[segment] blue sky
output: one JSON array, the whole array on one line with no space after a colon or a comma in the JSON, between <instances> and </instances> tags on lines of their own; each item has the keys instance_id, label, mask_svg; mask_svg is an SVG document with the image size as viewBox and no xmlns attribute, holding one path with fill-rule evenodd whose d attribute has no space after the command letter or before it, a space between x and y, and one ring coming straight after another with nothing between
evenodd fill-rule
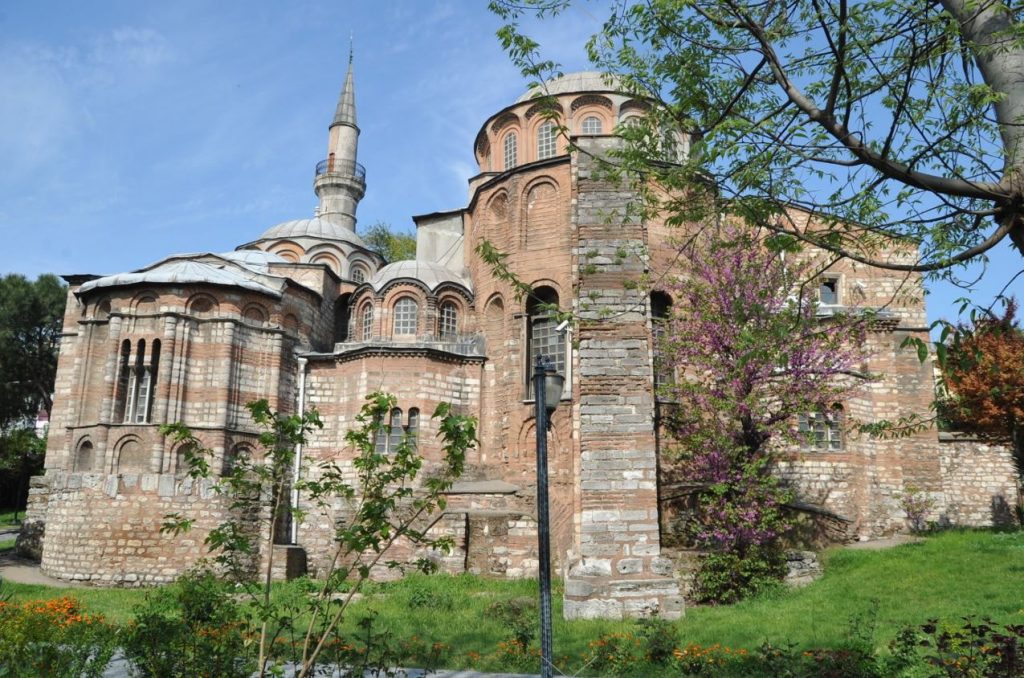
<instances>
[{"instance_id":1,"label":"blue sky","mask_svg":"<svg viewBox=\"0 0 1024 678\"><path fill-rule=\"evenodd\" d=\"M402 229L412 229L411 215L461 207L466 203L466 180L476 172L471 146L482 121L524 92L525 82L503 53L494 34L500 22L486 11L485 0L292 0L288 2L249 0L146 2L136 0L7 0L0 5L0 181L0 273L111 273L135 269L171 253L230 250L281 221L310 216L317 201L312 192L313 168L326 153L326 134L344 75L350 33L355 37L357 106L361 130L360 160L367 168L368 191L358 210L361 226L382 220ZM556 20L527 29L567 71L586 68L583 41L600 26L601 15L592 4L581 4ZM972 299L985 303L1022 267L1023 259L1001 245ZM956 314L951 301L965 292L936 284L929 299L929 319ZM1024 275L1009 289L1024 299Z\"/></svg>"}]
</instances>

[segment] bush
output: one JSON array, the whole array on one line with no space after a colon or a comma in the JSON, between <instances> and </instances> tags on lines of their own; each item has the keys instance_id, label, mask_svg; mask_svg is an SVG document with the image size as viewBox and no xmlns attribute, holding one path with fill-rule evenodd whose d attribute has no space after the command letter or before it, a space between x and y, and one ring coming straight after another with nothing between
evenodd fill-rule
<instances>
[{"instance_id":1,"label":"bush","mask_svg":"<svg viewBox=\"0 0 1024 678\"><path fill-rule=\"evenodd\" d=\"M98 616L84 614L75 598L66 597L45 601L30 601L19 604L0 601L0 677L75 676L85 678L98 678L103 675L117 645L117 630Z\"/></svg>"},{"instance_id":2,"label":"bush","mask_svg":"<svg viewBox=\"0 0 1024 678\"><path fill-rule=\"evenodd\" d=\"M123 644L125 656L132 664L137 675L158 678L183 678L195 676L250 677L256 668L253 645L247 642L244 631L244 619L241 608L225 586L209 571L199 570L182 576L174 585L150 593L143 604L137 607L135 620L125 628Z\"/></svg>"},{"instance_id":3,"label":"bush","mask_svg":"<svg viewBox=\"0 0 1024 678\"><path fill-rule=\"evenodd\" d=\"M787 566L784 552L778 544L751 547L744 556L729 552L711 552L702 557L694 582L694 597L698 602L731 604L741 599L776 589L786 573Z\"/></svg>"}]
</instances>

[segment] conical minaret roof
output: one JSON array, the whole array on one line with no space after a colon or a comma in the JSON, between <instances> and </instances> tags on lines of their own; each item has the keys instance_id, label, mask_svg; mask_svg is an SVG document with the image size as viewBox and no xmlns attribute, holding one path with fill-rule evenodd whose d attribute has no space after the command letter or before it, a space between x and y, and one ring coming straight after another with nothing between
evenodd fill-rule
<instances>
[{"instance_id":1,"label":"conical minaret roof","mask_svg":"<svg viewBox=\"0 0 1024 678\"><path fill-rule=\"evenodd\" d=\"M343 87L340 95L335 114L331 127L339 125L348 125L357 128L354 84L353 69L353 50L350 44L348 68Z\"/></svg>"}]
</instances>

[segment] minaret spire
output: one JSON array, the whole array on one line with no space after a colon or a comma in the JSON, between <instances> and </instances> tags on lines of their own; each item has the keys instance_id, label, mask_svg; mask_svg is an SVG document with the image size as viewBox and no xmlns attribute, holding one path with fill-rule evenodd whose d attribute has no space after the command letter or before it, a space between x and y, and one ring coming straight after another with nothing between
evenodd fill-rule
<instances>
[{"instance_id":1,"label":"minaret spire","mask_svg":"<svg viewBox=\"0 0 1024 678\"><path fill-rule=\"evenodd\" d=\"M359 127L356 123L356 91L353 70L354 55L353 40L349 37L348 56L348 68L331 124L327 136L327 159L318 165L313 188L321 202L316 214L339 224L353 232L356 227L356 208L366 192L365 170L356 160L359 143Z\"/></svg>"},{"instance_id":2,"label":"minaret spire","mask_svg":"<svg viewBox=\"0 0 1024 678\"><path fill-rule=\"evenodd\" d=\"M342 125L349 125L358 129L356 122L356 113L353 71L354 51L354 43L351 37L349 55L348 68L343 86L336 109L335 116L331 126Z\"/></svg>"}]
</instances>

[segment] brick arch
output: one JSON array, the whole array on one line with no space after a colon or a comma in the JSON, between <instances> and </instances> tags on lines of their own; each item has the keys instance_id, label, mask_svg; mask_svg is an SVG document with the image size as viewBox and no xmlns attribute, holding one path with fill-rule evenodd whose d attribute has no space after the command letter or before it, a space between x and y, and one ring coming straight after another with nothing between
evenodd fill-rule
<instances>
[{"instance_id":1,"label":"brick arch","mask_svg":"<svg viewBox=\"0 0 1024 678\"><path fill-rule=\"evenodd\" d=\"M584 134L583 123L589 118L596 118L600 121L601 129L600 134L610 134L613 130L615 126L615 119L610 110L591 106L580 109L578 113L574 115L573 121L572 134L580 135Z\"/></svg>"},{"instance_id":2,"label":"brick arch","mask_svg":"<svg viewBox=\"0 0 1024 678\"><path fill-rule=\"evenodd\" d=\"M648 103L635 99L631 99L621 104L619 108L619 115L620 119L624 118L626 113L631 111L635 111L642 114L648 112L651 107Z\"/></svg>"},{"instance_id":3,"label":"brick arch","mask_svg":"<svg viewBox=\"0 0 1024 678\"><path fill-rule=\"evenodd\" d=\"M486 164L485 162L490 154L490 142L486 133L486 129L481 129L476 139L474 146L478 161L482 167Z\"/></svg>"},{"instance_id":4,"label":"brick arch","mask_svg":"<svg viewBox=\"0 0 1024 678\"><path fill-rule=\"evenodd\" d=\"M333 271L340 274L341 266L339 258L331 252L319 252L309 257L309 262L313 264L321 264L325 265Z\"/></svg>"},{"instance_id":5,"label":"brick arch","mask_svg":"<svg viewBox=\"0 0 1024 678\"><path fill-rule=\"evenodd\" d=\"M108 318L111 312L111 303L110 299L103 299L94 306L93 313L93 318L99 320L104 320Z\"/></svg>"},{"instance_id":6,"label":"brick arch","mask_svg":"<svg viewBox=\"0 0 1024 678\"><path fill-rule=\"evenodd\" d=\"M613 108L613 104L610 98L600 95L592 94L588 94L577 97L573 100L570 106L570 110L574 113L584 107L599 107L607 109L610 112Z\"/></svg>"},{"instance_id":7,"label":"brick arch","mask_svg":"<svg viewBox=\"0 0 1024 678\"><path fill-rule=\"evenodd\" d=\"M535 462L536 458L536 419L531 415L522 422L517 438L515 448L511 457L510 461L520 461L524 463ZM571 447L560 431L560 425L553 425L549 431L548 448L549 460L568 458ZM563 404L555 414L555 420L558 421L560 416L566 416L562 410Z\"/></svg>"},{"instance_id":8,"label":"brick arch","mask_svg":"<svg viewBox=\"0 0 1024 678\"><path fill-rule=\"evenodd\" d=\"M71 466L71 470L75 472L90 472L95 470L96 461L94 444L89 436L84 436L77 443L73 457Z\"/></svg>"},{"instance_id":9,"label":"brick arch","mask_svg":"<svg viewBox=\"0 0 1024 678\"><path fill-rule=\"evenodd\" d=\"M230 449L226 451L220 467L220 475L229 475L232 473L239 461L245 458L251 460L255 459L256 454L254 445L248 441L236 442Z\"/></svg>"},{"instance_id":10,"label":"brick arch","mask_svg":"<svg viewBox=\"0 0 1024 678\"><path fill-rule=\"evenodd\" d=\"M541 101L536 103L527 110L524 117L528 121L543 113L556 112L561 115L564 114L564 109L561 104L556 101ZM547 116L540 116L543 118Z\"/></svg>"},{"instance_id":11,"label":"brick arch","mask_svg":"<svg viewBox=\"0 0 1024 678\"><path fill-rule=\"evenodd\" d=\"M273 244L268 251L281 257L287 261L293 263L299 263L305 252L302 246L292 241L284 240Z\"/></svg>"},{"instance_id":12,"label":"brick arch","mask_svg":"<svg viewBox=\"0 0 1024 678\"><path fill-rule=\"evenodd\" d=\"M190 296L186 303L186 313L193 316L200 317L210 317L216 314L219 310L219 304L216 298L211 295L204 293L198 293Z\"/></svg>"},{"instance_id":13,"label":"brick arch","mask_svg":"<svg viewBox=\"0 0 1024 678\"><path fill-rule=\"evenodd\" d=\"M560 200L560 189L558 184L552 177L544 176L536 179L526 186L522 194L522 206L520 212L522 216L521 243L523 248L529 250L537 250L553 248L567 243L567 220L563 218Z\"/></svg>"},{"instance_id":14,"label":"brick arch","mask_svg":"<svg viewBox=\"0 0 1024 678\"><path fill-rule=\"evenodd\" d=\"M115 457L116 461L115 472L120 473L148 473L152 471L152 456L138 436L129 434L120 438L115 445Z\"/></svg>"},{"instance_id":15,"label":"brick arch","mask_svg":"<svg viewBox=\"0 0 1024 678\"><path fill-rule=\"evenodd\" d=\"M511 205L507 190L501 189L493 194L486 204L483 216L483 227L479 236L479 240L488 239L498 250L505 252L511 245L511 230L508 223Z\"/></svg>"},{"instance_id":16,"label":"brick arch","mask_svg":"<svg viewBox=\"0 0 1024 678\"><path fill-rule=\"evenodd\" d=\"M245 320L251 323L259 325L263 325L269 320L269 314L267 308L261 304L253 302L246 305L243 310L242 315Z\"/></svg>"},{"instance_id":17,"label":"brick arch","mask_svg":"<svg viewBox=\"0 0 1024 678\"><path fill-rule=\"evenodd\" d=\"M137 293L132 299L130 306L132 313L137 315L155 313L157 309L158 294L152 290L144 290Z\"/></svg>"},{"instance_id":18,"label":"brick arch","mask_svg":"<svg viewBox=\"0 0 1024 678\"><path fill-rule=\"evenodd\" d=\"M492 123L490 127L491 134L496 135L505 128L512 125L519 125L520 121L519 116L509 110L496 118Z\"/></svg>"}]
</instances>

